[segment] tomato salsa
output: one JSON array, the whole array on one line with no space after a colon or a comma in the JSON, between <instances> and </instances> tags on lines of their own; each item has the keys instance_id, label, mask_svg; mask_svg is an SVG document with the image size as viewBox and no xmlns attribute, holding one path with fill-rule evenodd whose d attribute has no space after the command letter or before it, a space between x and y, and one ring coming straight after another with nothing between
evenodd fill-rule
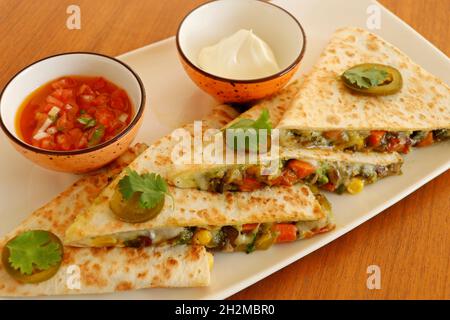
<instances>
[{"instance_id":1,"label":"tomato salsa","mask_svg":"<svg viewBox=\"0 0 450 320\"><path fill-rule=\"evenodd\" d=\"M82 149L95 146L111 139L121 132L131 122L133 115L133 108L127 93L116 85L102 77L74 76L67 76L50 82L42 86L32 93L23 103L17 116L16 123L18 133L25 142L39 148L60 151L69 151Z\"/></svg>"}]
</instances>

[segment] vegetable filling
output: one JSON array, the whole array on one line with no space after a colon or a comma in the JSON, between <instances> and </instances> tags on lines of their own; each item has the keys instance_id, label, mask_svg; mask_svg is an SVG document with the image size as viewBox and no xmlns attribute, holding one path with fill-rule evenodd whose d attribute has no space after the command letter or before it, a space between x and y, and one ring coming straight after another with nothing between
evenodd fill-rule
<instances>
[{"instance_id":1,"label":"vegetable filling","mask_svg":"<svg viewBox=\"0 0 450 320\"><path fill-rule=\"evenodd\" d=\"M255 223L236 226L210 227L192 227L184 228L176 237L164 241L168 244L190 244L201 245L213 250L229 252L238 251L243 251L250 253L256 250L265 250L277 243L290 242L301 239L308 238L320 233L326 232L332 229L333 227L328 218L312 221L277 223ZM123 245L129 247L144 247L156 244L152 240L151 232L146 236L141 235L133 239L124 241Z\"/></svg>"},{"instance_id":2,"label":"vegetable filling","mask_svg":"<svg viewBox=\"0 0 450 320\"><path fill-rule=\"evenodd\" d=\"M450 129L441 129L431 131L414 131L390 132L378 130L370 131L347 131L341 130L323 131L306 131L292 130L283 137L283 144L288 145L294 144L306 147L332 147L339 150L354 151L398 152L407 154L411 147L423 147L428 146L436 142L445 140L450 137Z\"/></svg>"},{"instance_id":3,"label":"vegetable filling","mask_svg":"<svg viewBox=\"0 0 450 320\"><path fill-rule=\"evenodd\" d=\"M354 194L362 191L364 185L372 183L383 177L399 174L401 167L400 163L391 164L386 166L381 165L363 164L354 163L348 164L335 162L315 161L308 162L299 160L292 159L280 162L280 168L276 174L272 175L261 175L261 167L258 165L244 166L240 166L223 170L218 170L208 174L206 178L208 183L198 183L197 187L202 190L213 192L240 191L248 192L260 189L266 186L290 186L300 182L319 187L325 190L340 193L348 192Z\"/></svg>"}]
</instances>

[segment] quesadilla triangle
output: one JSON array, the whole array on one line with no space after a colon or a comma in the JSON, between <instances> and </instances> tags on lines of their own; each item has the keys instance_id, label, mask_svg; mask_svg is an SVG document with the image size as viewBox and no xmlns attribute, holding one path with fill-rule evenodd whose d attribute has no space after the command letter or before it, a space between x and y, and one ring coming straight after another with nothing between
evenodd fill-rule
<instances>
[{"instance_id":1,"label":"quesadilla triangle","mask_svg":"<svg viewBox=\"0 0 450 320\"><path fill-rule=\"evenodd\" d=\"M281 148L273 161L277 162L277 169L264 174L265 167L273 165L262 163L226 164L180 165L175 167L168 175L167 182L179 188L192 188L211 192L242 191L251 191L268 186L288 186L297 183L304 183L330 191L341 193L346 191L353 194L360 192L364 186L385 177L400 174L403 161L399 154L395 152L391 153L359 152L350 153L336 150L312 148L303 148L295 145ZM225 126L225 129L237 124L242 119L257 120L265 109L270 116L270 121L274 127L278 124L293 98L301 89L304 78L293 83L268 100L264 100L247 111Z\"/></svg>"},{"instance_id":2,"label":"quesadilla triangle","mask_svg":"<svg viewBox=\"0 0 450 320\"><path fill-rule=\"evenodd\" d=\"M416 64L405 54L376 35L359 28L348 27L337 30L316 64L305 81L300 91L278 125L282 132L281 144L285 146L324 147L339 150L389 152L396 151L406 154L411 147L422 147L450 138L450 89L448 85Z\"/></svg>"},{"instance_id":3,"label":"quesadilla triangle","mask_svg":"<svg viewBox=\"0 0 450 320\"><path fill-rule=\"evenodd\" d=\"M64 246L59 267L55 271L54 275L47 279L49 270L34 270L30 275L19 274L13 270L13 274L20 276L20 282L10 275L11 268L3 253L0 265L0 296L31 296L81 294L95 294L154 287L188 287L207 286L210 281L210 271L211 255L201 246L185 246L176 247L120 248L80 248ZM62 240L68 226L72 223L76 215L90 205L95 198L117 173L147 147L141 144L129 150L106 169L96 174L83 177L54 199L33 213L17 228L0 241L0 252L4 252L6 242L16 237L27 233L46 230ZM40 258L46 252L40 251Z\"/></svg>"},{"instance_id":4,"label":"quesadilla triangle","mask_svg":"<svg viewBox=\"0 0 450 320\"><path fill-rule=\"evenodd\" d=\"M171 152L179 142L171 134L157 141L143 153L103 190L90 208L76 218L75 222L66 230L65 243L74 246L102 247L106 246L135 247L161 245L200 244L210 249L225 251L252 251L256 249L266 249L274 243L292 241L330 230L334 227L329 204L323 195L313 193L308 187L301 184L285 188L277 187L264 189L249 193L211 193L199 190L178 188L165 186L164 180L175 165L172 161ZM136 192L127 200L123 192L127 189L145 184L150 187L160 185L159 190L165 190L161 201L150 209L143 209L141 202L143 195L152 199L158 192L154 189L146 194L144 188L140 194ZM135 212L142 212L141 217L148 214L149 218L143 221L136 222L139 215ZM205 129L214 124L218 129L224 124L209 122L204 124ZM188 125L184 128L192 134L193 126ZM134 195L140 195L139 202L135 201Z\"/></svg>"}]
</instances>

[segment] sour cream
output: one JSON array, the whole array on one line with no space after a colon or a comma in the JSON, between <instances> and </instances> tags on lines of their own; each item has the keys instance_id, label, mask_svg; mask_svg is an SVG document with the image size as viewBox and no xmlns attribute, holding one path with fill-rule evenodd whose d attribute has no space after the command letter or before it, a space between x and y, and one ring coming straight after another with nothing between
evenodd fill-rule
<instances>
[{"instance_id":1,"label":"sour cream","mask_svg":"<svg viewBox=\"0 0 450 320\"><path fill-rule=\"evenodd\" d=\"M241 29L232 35L219 41L217 44L201 49L198 58L198 66L207 72L220 77L238 80L248 80L266 77L274 74L280 71L280 68L272 50L266 42L254 34L252 30Z\"/></svg>"}]
</instances>

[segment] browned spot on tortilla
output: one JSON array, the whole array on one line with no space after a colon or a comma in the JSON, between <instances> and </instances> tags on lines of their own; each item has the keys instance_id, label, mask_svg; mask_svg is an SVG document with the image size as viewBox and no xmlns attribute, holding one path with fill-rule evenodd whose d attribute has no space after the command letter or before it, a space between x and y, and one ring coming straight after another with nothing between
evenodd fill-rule
<instances>
[{"instance_id":1,"label":"browned spot on tortilla","mask_svg":"<svg viewBox=\"0 0 450 320\"><path fill-rule=\"evenodd\" d=\"M319 205L315 205L313 210L314 214L318 216L322 214L323 213L322 209Z\"/></svg>"},{"instance_id":2,"label":"browned spot on tortilla","mask_svg":"<svg viewBox=\"0 0 450 320\"><path fill-rule=\"evenodd\" d=\"M309 190L305 187L302 187L301 190L302 193L306 196L310 195L309 194Z\"/></svg>"},{"instance_id":3,"label":"browned spot on tortilla","mask_svg":"<svg viewBox=\"0 0 450 320\"><path fill-rule=\"evenodd\" d=\"M200 258L200 254L202 250L202 247L200 246L192 246L190 250L186 252L186 254L185 258L190 261L198 261Z\"/></svg>"},{"instance_id":4,"label":"browned spot on tortilla","mask_svg":"<svg viewBox=\"0 0 450 320\"><path fill-rule=\"evenodd\" d=\"M124 291L131 290L132 288L132 283L128 281L123 281L118 284L117 285L115 289L118 291Z\"/></svg>"},{"instance_id":5,"label":"browned spot on tortilla","mask_svg":"<svg viewBox=\"0 0 450 320\"><path fill-rule=\"evenodd\" d=\"M141 279L145 278L147 276L148 272L149 271L143 271L145 272L138 273L138 278Z\"/></svg>"},{"instance_id":6,"label":"browned spot on tortilla","mask_svg":"<svg viewBox=\"0 0 450 320\"><path fill-rule=\"evenodd\" d=\"M106 279L104 278L99 274L94 272L95 273L90 272L90 270L85 270L81 267L81 273L83 282L88 286L93 286L98 287L98 288L107 286L108 283Z\"/></svg>"},{"instance_id":7,"label":"browned spot on tortilla","mask_svg":"<svg viewBox=\"0 0 450 320\"><path fill-rule=\"evenodd\" d=\"M353 57L355 55L354 52L347 50L346 52L345 50L345 54L349 57Z\"/></svg>"},{"instance_id":8,"label":"browned spot on tortilla","mask_svg":"<svg viewBox=\"0 0 450 320\"><path fill-rule=\"evenodd\" d=\"M340 123L340 118L338 116L334 115L328 115L326 119L328 123L337 125L338 124Z\"/></svg>"},{"instance_id":9,"label":"browned spot on tortilla","mask_svg":"<svg viewBox=\"0 0 450 320\"><path fill-rule=\"evenodd\" d=\"M160 277L156 275L152 278L151 285L153 286L158 285L160 282Z\"/></svg>"},{"instance_id":10,"label":"browned spot on tortilla","mask_svg":"<svg viewBox=\"0 0 450 320\"><path fill-rule=\"evenodd\" d=\"M367 47L368 49L373 51L377 51L379 48L378 44L374 41L368 41L367 43Z\"/></svg>"},{"instance_id":11,"label":"browned spot on tortilla","mask_svg":"<svg viewBox=\"0 0 450 320\"><path fill-rule=\"evenodd\" d=\"M349 36L345 39L345 41L350 42L355 42L356 40L355 36L351 35Z\"/></svg>"}]
</instances>

